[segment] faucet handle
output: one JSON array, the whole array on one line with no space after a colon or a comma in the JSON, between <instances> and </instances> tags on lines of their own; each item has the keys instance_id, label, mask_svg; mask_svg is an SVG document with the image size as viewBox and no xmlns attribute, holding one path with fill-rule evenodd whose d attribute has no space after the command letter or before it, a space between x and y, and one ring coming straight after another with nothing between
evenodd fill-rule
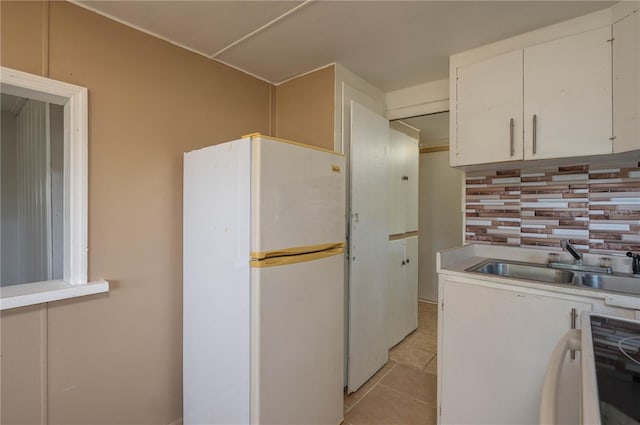
<instances>
[{"instance_id":1,"label":"faucet handle","mask_svg":"<svg viewBox=\"0 0 640 425\"><path fill-rule=\"evenodd\" d=\"M632 270L633 274L640 274L640 255L631 252L627 252L625 256L632 258Z\"/></svg>"}]
</instances>

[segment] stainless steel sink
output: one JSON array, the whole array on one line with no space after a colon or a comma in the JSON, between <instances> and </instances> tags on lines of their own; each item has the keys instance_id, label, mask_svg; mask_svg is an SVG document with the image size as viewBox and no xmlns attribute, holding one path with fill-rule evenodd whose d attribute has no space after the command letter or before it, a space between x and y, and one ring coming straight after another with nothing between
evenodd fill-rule
<instances>
[{"instance_id":1,"label":"stainless steel sink","mask_svg":"<svg viewBox=\"0 0 640 425\"><path fill-rule=\"evenodd\" d=\"M574 277L574 284L581 286L608 291L630 294L640 295L640 279L631 277L619 276L603 274L576 273Z\"/></svg>"},{"instance_id":2,"label":"stainless steel sink","mask_svg":"<svg viewBox=\"0 0 640 425\"><path fill-rule=\"evenodd\" d=\"M572 283L575 273L565 270L559 270L548 268L544 265L539 265L528 263L500 260L487 260L479 264L465 270L476 273L481 273L527 280L532 280L550 283Z\"/></svg>"},{"instance_id":3,"label":"stainless steel sink","mask_svg":"<svg viewBox=\"0 0 640 425\"><path fill-rule=\"evenodd\" d=\"M563 284L586 288L637 295L640 295L640 279L631 275L581 272L550 268L543 264L539 264L504 260L488 259L465 270L469 272L493 275L519 279L536 281L548 283Z\"/></svg>"}]
</instances>

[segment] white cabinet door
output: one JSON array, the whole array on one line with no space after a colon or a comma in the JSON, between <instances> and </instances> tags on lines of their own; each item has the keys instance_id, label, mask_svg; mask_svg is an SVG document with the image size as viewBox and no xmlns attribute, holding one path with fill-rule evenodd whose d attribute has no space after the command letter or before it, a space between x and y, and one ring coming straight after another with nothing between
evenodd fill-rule
<instances>
[{"instance_id":1,"label":"white cabinet door","mask_svg":"<svg viewBox=\"0 0 640 425\"><path fill-rule=\"evenodd\" d=\"M404 133L390 128L389 151L389 210L390 218L389 229L390 235L396 235L418 230L418 207L419 153L418 140Z\"/></svg>"},{"instance_id":2,"label":"white cabinet door","mask_svg":"<svg viewBox=\"0 0 640 425\"><path fill-rule=\"evenodd\" d=\"M488 163L522 159L522 132L523 74L522 49L487 59L483 61L463 66L457 68L455 125L451 128L452 146L450 153L450 162L452 166Z\"/></svg>"},{"instance_id":3,"label":"white cabinet door","mask_svg":"<svg viewBox=\"0 0 640 425\"><path fill-rule=\"evenodd\" d=\"M404 180L405 186L405 232L418 231L418 205L419 171L419 144L418 140L407 135L404 141L404 159L406 180Z\"/></svg>"},{"instance_id":4,"label":"white cabinet door","mask_svg":"<svg viewBox=\"0 0 640 425\"><path fill-rule=\"evenodd\" d=\"M394 346L410 333L417 328L418 276L418 236L414 236L403 239L389 241L389 328L389 347Z\"/></svg>"},{"instance_id":5,"label":"white cabinet door","mask_svg":"<svg viewBox=\"0 0 640 425\"><path fill-rule=\"evenodd\" d=\"M571 312L591 311L592 307L590 303L500 289L460 282L441 276L439 320L441 338L439 342L438 353L442 424L537 424L541 390L549 358L557 342L571 328ZM579 352L575 360L565 359L558 398L562 401L558 423L579 423Z\"/></svg>"},{"instance_id":6,"label":"white cabinet door","mask_svg":"<svg viewBox=\"0 0 640 425\"><path fill-rule=\"evenodd\" d=\"M640 11L636 12L613 24L613 71L614 75L613 82L613 109L614 153L640 149L640 18Z\"/></svg>"},{"instance_id":7,"label":"white cabinet door","mask_svg":"<svg viewBox=\"0 0 640 425\"><path fill-rule=\"evenodd\" d=\"M407 186L404 179L405 157L405 140L408 136L401 132L394 129L389 129L389 230L389 234L392 235L405 233L406 225L406 215L404 205L406 204L407 190Z\"/></svg>"},{"instance_id":8,"label":"white cabinet door","mask_svg":"<svg viewBox=\"0 0 640 425\"><path fill-rule=\"evenodd\" d=\"M404 275L405 281L403 289L404 333L405 336L412 332L417 328L418 318L417 314L418 298L418 236L413 236L405 239L405 271Z\"/></svg>"},{"instance_id":9,"label":"white cabinet door","mask_svg":"<svg viewBox=\"0 0 640 425\"><path fill-rule=\"evenodd\" d=\"M559 158L612 153L612 110L611 25L603 27L524 49L524 159Z\"/></svg>"},{"instance_id":10,"label":"white cabinet door","mask_svg":"<svg viewBox=\"0 0 640 425\"><path fill-rule=\"evenodd\" d=\"M386 119L355 102L351 102L350 187L349 288L348 387L349 392L355 391L388 361L387 333L388 297L387 290L388 262L384 260L388 257L388 193L386 189L388 184L388 151L389 125Z\"/></svg>"},{"instance_id":11,"label":"white cabinet door","mask_svg":"<svg viewBox=\"0 0 640 425\"><path fill-rule=\"evenodd\" d=\"M389 254L388 305L389 309L388 324L388 346L392 347L401 341L406 334L404 333L404 304L405 268L405 241L403 239L389 241Z\"/></svg>"}]
</instances>

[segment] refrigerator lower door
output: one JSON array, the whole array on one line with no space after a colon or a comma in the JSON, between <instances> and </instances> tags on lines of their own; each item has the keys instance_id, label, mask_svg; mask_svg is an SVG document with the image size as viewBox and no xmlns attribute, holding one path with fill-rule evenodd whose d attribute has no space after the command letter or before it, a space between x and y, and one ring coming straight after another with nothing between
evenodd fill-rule
<instances>
[{"instance_id":1,"label":"refrigerator lower door","mask_svg":"<svg viewBox=\"0 0 640 425\"><path fill-rule=\"evenodd\" d=\"M334 255L312 261L283 265L260 267L252 266L251 295L252 310L251 331L251 424L340 424L343 416L343 255Z\"/></svg>"}]
</instances>

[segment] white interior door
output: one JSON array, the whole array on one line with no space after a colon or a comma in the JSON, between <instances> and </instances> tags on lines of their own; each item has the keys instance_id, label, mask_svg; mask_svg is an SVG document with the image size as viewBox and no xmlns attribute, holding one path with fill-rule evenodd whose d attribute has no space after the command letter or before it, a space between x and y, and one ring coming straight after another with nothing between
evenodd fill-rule
<instances>
[{"instance_id":1,"label":"white interior door","mask_svg":"<svg viewBox=\"0 0 640 425\"><path fill-rule=\"evenodd\" d=\"M389 132L388 121L383 117L352 101L351 105L350 190L349 315L348 392L355 391L386 363L388 358L387 335L387 316L388 312L387 295L388 219L388 146Z\"/></svg>"}]
</instances>

